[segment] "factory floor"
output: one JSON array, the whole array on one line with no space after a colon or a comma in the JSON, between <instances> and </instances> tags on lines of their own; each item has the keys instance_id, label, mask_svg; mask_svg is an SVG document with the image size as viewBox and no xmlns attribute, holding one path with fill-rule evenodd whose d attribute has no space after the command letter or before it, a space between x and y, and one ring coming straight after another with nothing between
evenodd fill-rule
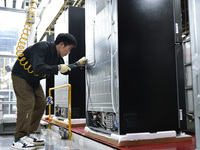
<instances>
[{"instance_id":1,"label":"factory floor","mask_svg":"<svg viewBox=\"0 0 200 150\"><path fill-rule=\"evenodd\" d=\"M39 137L43 139L45 139L45 146L38 146L37 149L40 150L81 150L81 147L76 144L73 142L69 140L65 140L60 138L59 134L58 134L51 130L47 129L43 130L42 130L40 134L36 135ZM0 150L10 150L11 144L13 140L13 135L1 135L0 138ZM85 150L84 148L83 150Z\"/></svg>"},{"instance_id":2,"label":"factory floor","mask_svg":"<svg viewBox=\"0 0 200 150\"><path fill-rule=\"evenodd\" d=\"M73 132L73 137L71 141L69 140L61 139L57 129L49 130L51 129L42 129L40 134L38 134L38 137L45 139L46 143L45 146L37 147L38 150L120 150L170 150L195 150L195 138L193 134L192 137L192 141L178 142L174 143L160 144L147 145L139 146L117 147L109 144L103 143L102 143L96 139L92 139L84 136L80 134L82 131L76 131L80 133L77 133ZM0 150L10 150L10 146L13 140L13 135L0 135ZM81 130L84 128L80 128L77 130Z\"/></svg>"}]
</instances>

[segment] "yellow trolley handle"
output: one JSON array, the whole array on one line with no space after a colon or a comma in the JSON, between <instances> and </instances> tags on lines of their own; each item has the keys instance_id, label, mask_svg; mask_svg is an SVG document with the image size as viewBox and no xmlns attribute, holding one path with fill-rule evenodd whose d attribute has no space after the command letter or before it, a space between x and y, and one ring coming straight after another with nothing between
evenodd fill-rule
<instances>
[{"instance_id":1,"label":"yellow trolley handle","mask_svg":"<svg viewBox=\"0 0 200 150\"><path fill-rule=\"evenodd\" d=\"M69 139L70 141L72 137L71 126L71 84L67 84L69 85L58 86L58 87L49 88L49 98L51 98L51 91L56 89L65 88L63 87L68 87L68 94L69 98L68 105L68 115L69 123L68 123L54 119L51 117L51 103L49 103L49 123L51 123L53 121L66 125L69 127ZM49 129L51 129L51 124L49 124Z\"/></svg>"}]
</instances>

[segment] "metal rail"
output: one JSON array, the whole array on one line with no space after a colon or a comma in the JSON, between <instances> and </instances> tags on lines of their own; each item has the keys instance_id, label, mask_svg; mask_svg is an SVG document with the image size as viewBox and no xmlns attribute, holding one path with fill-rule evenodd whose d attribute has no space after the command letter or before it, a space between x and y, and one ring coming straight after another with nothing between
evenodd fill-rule
<instances>
[{"instance_id":1,"label":"metal rail","mask_svg":"<svg viewBox=\"0 0 200 150\"><path fill-rule=\"evenodd\" d=\"M69 94L68 92L69 96L68 111L68 115L69 123L68 123L61 121L51 118L51 104L49 104L49 123L53 122L52 121L52 120L61 124L67 125L69 128L69 139L70 141L72 136L71 129L71 85L69 84L67 85L65 85L57 87L49 88L49 97L51 97L51 91L56 89L65 88L63 87L68 87ZM49 129L51 129L51 124L49 124Z\"/></svg>"},{"instance_id":2,"label":"metal rail","mask_svg":"<svg viewBox=\"0 0 200 150\"><path fill-rule=\"evenodd\" d=\"M58 18L63 11L69 0L66 0L65 2L58 13L57 14L53 20L47 28L46 30L43 34L39 41L42 41L46 34L46 31L48 31L54 23Z\"/></svg>"}]
</instances>

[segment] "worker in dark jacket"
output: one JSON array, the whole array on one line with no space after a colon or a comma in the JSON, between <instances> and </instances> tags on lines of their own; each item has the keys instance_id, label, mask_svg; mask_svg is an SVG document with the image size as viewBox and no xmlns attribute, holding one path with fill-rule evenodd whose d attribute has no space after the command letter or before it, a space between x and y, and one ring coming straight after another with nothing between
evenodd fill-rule
<instances>
[{"instance_id":1,"label":"worker in dark jacket","mask_svg":"<svg viewBox=\"0 0 200 150\"><path fill-rule=\"evenodd\" d=\"M84 57L79 60L73 64L73 68L64 63L63 57L69 54L70 52L77 44L76 40L73 35L69 34L59 34L56 39L54 43L46 42L39 42L25 49L22 56L16 62L12 70L12 74L13 86L17 99L17 120L16 131L14 135L15 139L11 146L12 148L25 149L36 149L35 145L44 145L45 141L36 137L33 133L37 130L39 124L42 116L46 107L46 100L42 88L40 84L40 80L48 77L49 75L58 74L58 71L63 74L68 74L72 70L80 67L86 64L87 59ZM28 64L24 65L26 66L21 65L28 61ZM31 65L28 71L27 69ZM19 62L23 59L24 61Z\"/></svg>"}]
</instances>

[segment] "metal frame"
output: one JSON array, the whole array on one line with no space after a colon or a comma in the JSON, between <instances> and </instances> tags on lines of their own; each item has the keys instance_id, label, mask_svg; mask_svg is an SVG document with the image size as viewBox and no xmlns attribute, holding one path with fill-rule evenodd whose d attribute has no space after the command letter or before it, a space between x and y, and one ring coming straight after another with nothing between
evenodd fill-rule
<instances>
[{"instance_id":1,"label":"metal frame","mask_svg":"<svg viewBox=\"0 0 200 150\"><path fill-rule=\"evenodd\" d=\"M189 8L189 18L190 28L191 46L192 64L193 83L194 99L194 107L195 123L195 127L196 145L196 150L200 150L200 41L199 43L200 35L200 1L198 0L188 0Z\"/></svg>"},{"instance_id":2,"label":"metal frame","mask_svg":"<svg viewBox=\"0 0 200 150\"><path fill-rule=\"evenodd\" d=\"M12 99L13 100L15 101L11 101L11 93L13 92L14 94L14 90L12 89L11 88L12 84L11 83L11 78L8 79L9 81L8 85L9 83L9 88L7 89L1 89L0 87L0 92L8 92L8 101L2 101L1 100L0 105L4 104L8 104L8 110L9 108L8 112L9 113L5 115L12 115L11 110L11 105L9 104L16 104L16 99ZM3 59L7 58L5 59L10 59L9 62L10 63L12 58L16 58L16 55L10 54L0 54L0 60ZM4 76L0 76L0 80L2 78L3 80ZM5 66L3 67L4 69L5 72Z\"/></svg>"},{"instance_id":3,"label":"metal frame","mask_svg":"<svg viewBox=\"0 0 200 150\"><path fill-rule=\"evenodd\" d=\"M16 58L18 57L14 54L0 54L0 57L11 58Z\"/></svg>"},{"instance_id":4,"label":"metal frame","mask_svg":"<svg viewBox=\"0 0 200 150\"><path fill-rule=\"evenodd\" d=\"M26 10L22 9L10 8L4 7L0 7L0 10L5 11L9 11L21 13L26 13Z\"/></svg>"},{"instance_id":5,"label":"metal frame","mask_svg":"<svg viewBox=\"0 0 200 150\"><path fill-rule=\"evenodd\" d=\"M63 87L68 87L69 98L68 107L68 115L69 123L68 123L61 121L51 118L51 104L49 104L49 123L51 123L53 121L57 122L61 124L67 125L69 128L69 139L70 141L72 136L71 129L71 85L69 84L67 85L65 85L57 87L49 88L49 97L51 97L51 91L56 89L65 88ZM51 124L49 124L49 129L51 129Z\"/></svg>"}]
</instances>

